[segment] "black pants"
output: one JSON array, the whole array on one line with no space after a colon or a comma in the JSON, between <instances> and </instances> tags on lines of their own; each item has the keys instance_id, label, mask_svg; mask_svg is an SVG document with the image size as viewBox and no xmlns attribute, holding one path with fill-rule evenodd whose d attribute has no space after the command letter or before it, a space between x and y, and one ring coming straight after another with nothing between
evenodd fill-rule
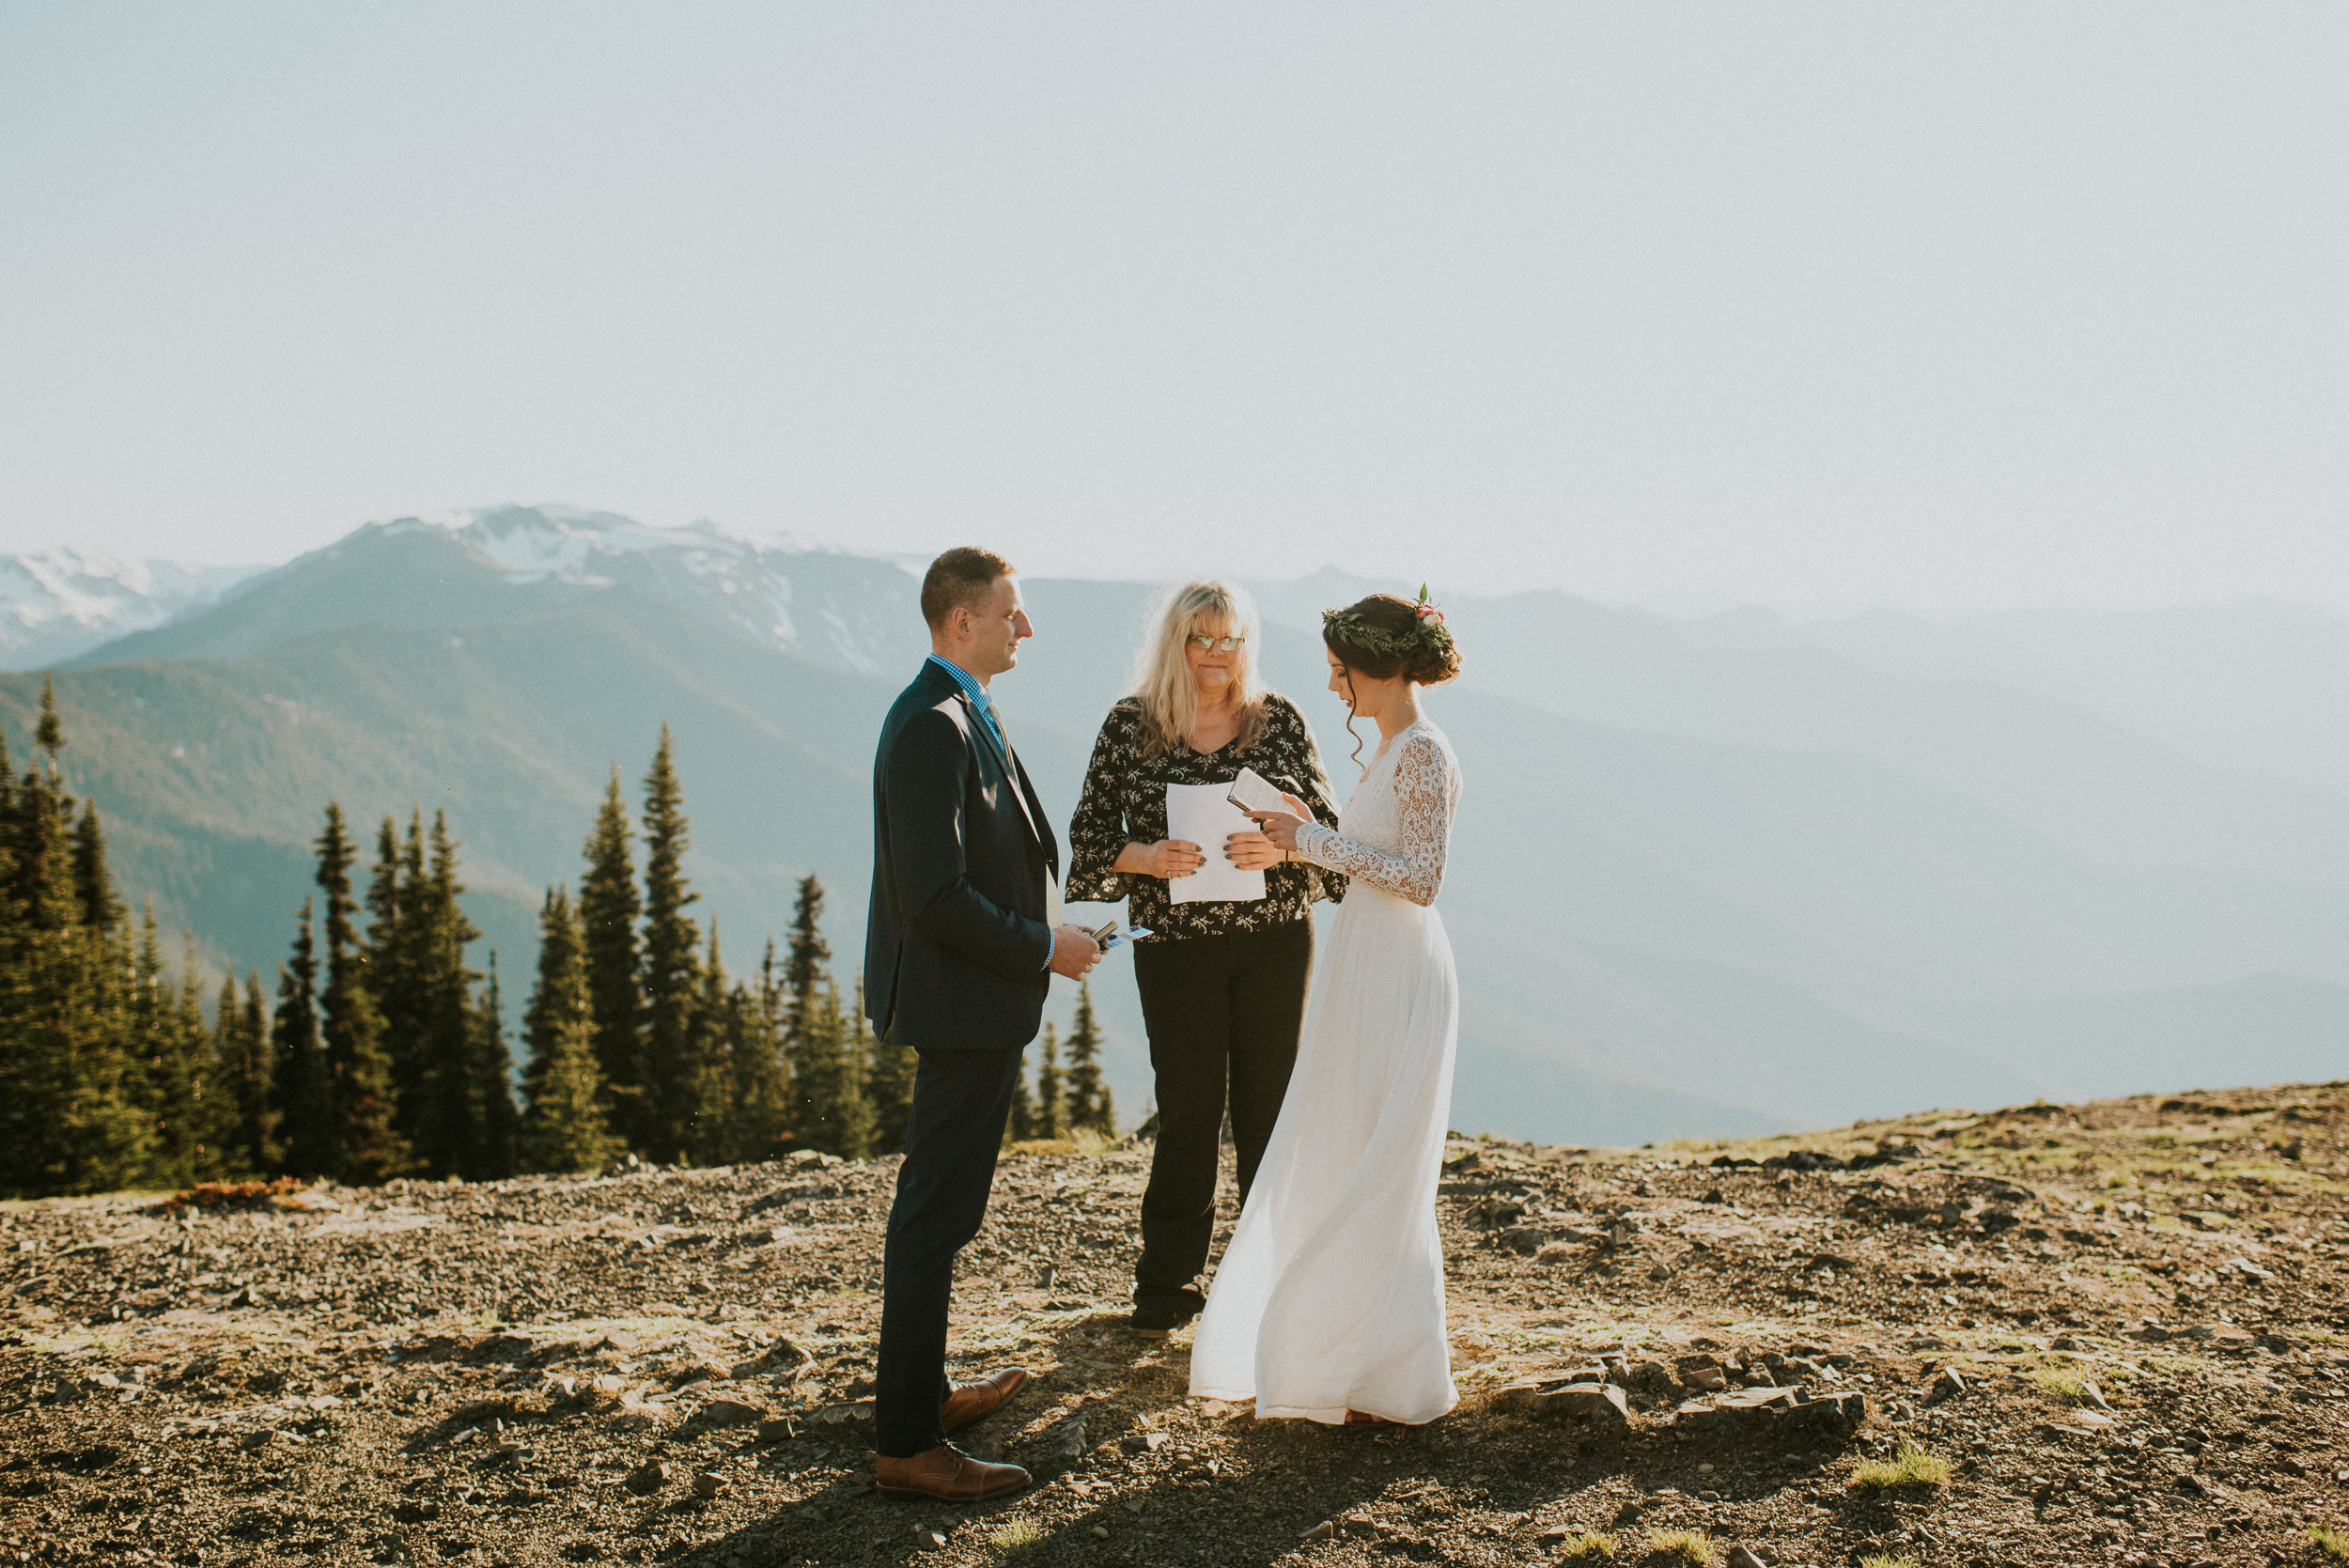
<instances>
[{"instance_id":1,"label":"black pants","mask_svg":"<svg viewBox=\"0 0 2349 1568\"><path fill-rule=\"evenodd\" d=\"M980 1229L1023 1056L1021 1050L921 1050L910 1114L908 1143L885 1234L882 1310L876 1377L877 1450L883 1457L910 1458L947 1441L940 1412L950 1388L944 1368L954 1258Z\"/></svg>"},{"instance_id":2,"label":"black pants","mask_svg":"<svg viewBox=\"0 0 2349 1568\"><path fill-rule=\"evenodd\" d=\"M1135 946L1135 968L1155 1076L1159 1126L1143 1209L1143 1250L1136 1272L1135 1300L1172 1297L1204 1271L1212 1236L1221 1136L1227 1102L1237 1152L1239 1192L1244 1203L1279 1113L1297 1055L1312 961L1315 929L1308 919L1261 932L1145 941Z\"/></svg>"}]
</instances>

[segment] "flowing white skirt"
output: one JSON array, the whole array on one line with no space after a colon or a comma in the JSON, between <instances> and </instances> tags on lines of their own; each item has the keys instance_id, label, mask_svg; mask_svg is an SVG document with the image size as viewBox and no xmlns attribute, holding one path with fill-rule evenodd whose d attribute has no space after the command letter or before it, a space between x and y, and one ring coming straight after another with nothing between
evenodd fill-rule
<instances>
[{"instance_id":1,"label":"flowing white skirt","mask_svg":"<svg viewBox=\"0 0 2349 1568\"><path fill-rule=\"evenodd\" d=\"M1442 1257L1435 1208L1455 1067L1459 997L1452 951L1438 913L1355 880L1339 908L1314 976L1296 1067L1256 1181L1218 1269L1195 1337L1189 1390L1195 1396L1254 1401L1258 1415L1342 1422L1349 1409L1413 1424L1446 1413L1458 1400L1449 1368Z\"/></svg>"}]
</instances>

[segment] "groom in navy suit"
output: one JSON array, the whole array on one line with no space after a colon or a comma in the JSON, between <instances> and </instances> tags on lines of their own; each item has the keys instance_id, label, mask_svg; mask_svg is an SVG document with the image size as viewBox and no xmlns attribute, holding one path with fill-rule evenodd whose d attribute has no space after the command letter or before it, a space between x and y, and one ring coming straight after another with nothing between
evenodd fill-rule
<instances>
[{"instance_id":1,"label":"groom in navy suit","mask_svg":"<svg viewBox=\"0 0 2349 1568\"><path fill-rule=\"evenodd\" d=\"M883 722L875 767L875 858L864 970L867 1010L877 1032L918 1052L907 1149L887 1229L876 1395L877 1487L886 1495L975 1502L1028 1484L1027 1471L972 1458L950 1444L946 1433L999 1407L1027 1378L1019 1367L961 1387L947 1380L944 1364L954 1256L979 1230L1026 1045L1037 1034L1050 973L1081 978L1102 952L1083 927L1060 923L1058 842L994 708L988 682L1016 665L1019 643L1033 634L1011 566L989 551L959 547L938 557L925 577L920 599L933 652Z\"/></svg>"}]
</instances>

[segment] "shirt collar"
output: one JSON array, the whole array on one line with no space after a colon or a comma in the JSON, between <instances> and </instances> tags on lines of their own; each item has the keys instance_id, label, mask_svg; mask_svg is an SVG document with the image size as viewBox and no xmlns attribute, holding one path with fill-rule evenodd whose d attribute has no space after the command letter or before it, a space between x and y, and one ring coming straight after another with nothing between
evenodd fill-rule
<instances>
[{"instance_id":1,"label":"shirt collar","mask_svg":"<svg viewBox=\"0 0 2349 1568\"><path fill-rule=\"evenodd\" d=\"M972 676L959 666L933 653L927 656L927 661L947 673L968 698L988 719L991 726L996 722L992 710L992 700L986 689Z\"/></svg>"}]
</instances>

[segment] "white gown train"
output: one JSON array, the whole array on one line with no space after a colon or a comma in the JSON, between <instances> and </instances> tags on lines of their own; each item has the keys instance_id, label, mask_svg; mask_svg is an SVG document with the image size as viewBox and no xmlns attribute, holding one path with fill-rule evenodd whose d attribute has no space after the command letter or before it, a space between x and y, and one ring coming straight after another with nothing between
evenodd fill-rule
<instances>
[{"instance_id":1,"label":"white gown train","mask_svg":"<svg viewBox=\"0 0 2349 1568\"><path fill-rule=\"evenodd\" d=\"M1299 832L1300 854L1351 877L1314 975L1296 1068L1247 1204L1214 1278L1191 1353L1192 1395L1255 1402L1257 1415L1342 1422L1349 1409L1415 1425L1446 1413L1458 1400L1449 1368L1442 1254L1434 1208L1449 1111L1459 1015L1453 954L1433 900L1440 883L1461 775L1443 735L1423 719L1393 737L1366 770L1333 831L1316 824Z\"/></svg>"}]
</instances>

